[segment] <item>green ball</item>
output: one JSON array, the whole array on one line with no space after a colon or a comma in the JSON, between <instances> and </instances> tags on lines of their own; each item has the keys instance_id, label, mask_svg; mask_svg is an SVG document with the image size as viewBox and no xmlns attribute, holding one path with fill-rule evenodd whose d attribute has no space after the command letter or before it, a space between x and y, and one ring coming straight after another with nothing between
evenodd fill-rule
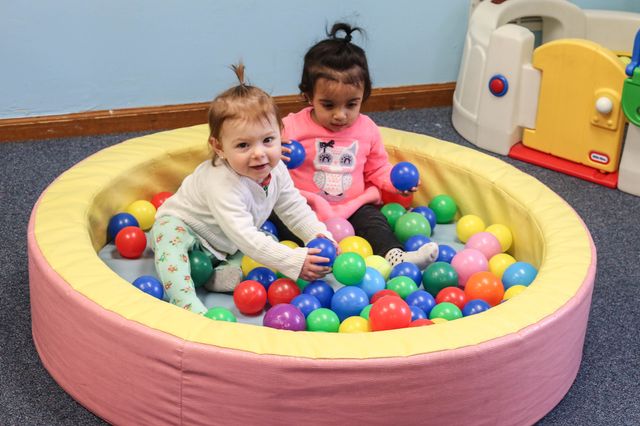
<instances>
[{"instance_id":1,"label":"green ball","mask_svg":"<svg viewBox=\"0 0 640 426\"><path fill-rule=\"evenodd\" d=\"M388 289L395 291L402 299L406 299L406 297L418 289L416 283L410 278L406 276L396 276L387 282L386 287Z\"/></svg>"},{"instance_id":2,"label":"green ball","mask_svg":"<svg viewBox=\"0 0 640 426\"><path fill-rule=\"evenodd\" d=\"M457 209L457 205L454 199L448 195L441 194L434 197L429 204L429 208L431 208L434 213L436 217L436 223L440 224L451 223L455 216Z\"/></svg>"},{"instance_id":3,"label":"green ball","mask_svg":"<svg viewBox=\"0 0 640 426\"><path fill-rule=\"evenodd\" d=\"M362 309L359 315L360 316L368 320L369 320L369 314L372 307L372 304L369 304Z\"/></svg>"},{"instance_id":4,"label":"green ball","mask_svg":"<svg viewBox=\"0 0 640 426\"><path fill-rule=\"evenodd\" d=\"M458 287L458 275L454 268L449 263L440 261L441 262L434 262L425 269L423 273L422 280L425 290L435 297L443 288L450 287Z\"/></svg>"},{"instance_id":5,"label":"green ball","mask_svg":"<svg viewBox=\"0 0 640 426\"><path fill-rule=\"evenodd\" d=\"M204 315L204 316L213 320L222 321L233 322L237 322L237 320L233 313L229 310L223 307L213 307L208 310Z\"/></svg>"},{"instance_id":6,"label":"green ball","mask_svg":"<svg viewBox=\"0 0 640 426\"><path fill-rule=\"evenodd\" d=\"M437 318L441 318L445 319L449 321L457 319L463 317L461 310L457 306L452 303L448 302L441 302L433 307L429 315L429 319Z\"/></svg>"},{"instance_id":7,"label":"green ball","mask_svg":"<svg viewBox=\"0 0 640 426\"><path fill-rule=\"evenodd\" d=\"M207 254L199 250L194 250L189 253L189 260L191 268L191 276L195 287L201 287L210 279L213 273L213 268L211 260Z\"/></svg>"},{"instance_id":8,"label":"green ball","mask_svg":"<svg viewBox=\"0 0 640 426\"><path fill-rule=\"evenodd\" d=\"M431 226L425 216L419 213L413 212L406 213L397 220L394 230L394 232L398 239L403 243L407 241L411 237L417 235L423 235L427 237L431 237Z\"/></svg>"},{"instance_id":9,"label":"green ball","mask_svg":"<svg viewBox=\"0 0 640 426\"><path fill-rule=\"evenodd\" d=\"M340 324L340 322L337 314L331 310L326 308L319 308L309 313L306 319L307 329L308 331L327 332L338 332Z\"/></svg>"},{"instance_id":10,"label":"green ball","mask_svg":"<svg viewBox=\"0 0 640 426\"><path fill-rule=\"evenodd\" d=\"M355 285L361 282L366 272L366 265L362 256L353 252L345 252L336 257L333 266L333 275L337 281L344 285Z\"/></svg>"},{"instance_id":11,"label":"green ball","mask_svg":"<svg viewBox=\"0 0 640 426\"><path fill-rule=\"evenodd\" d=\"M300 290L301 291L305 290L304 289L309 283L308 281L301 279L303 278L299 278L296 280L296 284Z\"/></svg>"},{"instance_id":12,"label":"green ball","mask_svg":"<svg viewBox=\"0 0 640 426\"><path fill-rule=\"evenodd\" d=\"M406 213L406 209L398 203L389 203L384 205L381 209L381 213L385 216L388 222L392 229L394 228L397 221L400 217Z\"/></svg>"}]
</instances>

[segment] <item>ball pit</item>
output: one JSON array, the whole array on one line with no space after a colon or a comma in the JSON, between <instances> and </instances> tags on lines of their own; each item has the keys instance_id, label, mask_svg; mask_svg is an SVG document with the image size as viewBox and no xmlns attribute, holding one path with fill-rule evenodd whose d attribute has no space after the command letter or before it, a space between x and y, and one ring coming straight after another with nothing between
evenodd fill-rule
<instances>
[{"instance_id":1,"label":"ball pit","mask_svg":"<svg viewBox=\"0 0 640 426\"><path fill-rule=\"evenodd\" d=\"M472 417L494 424L531 424L551 410L564 396L578 372L596 268L595 248L582 221L562 199L534 179L492 157L428 137L382 128L383 137L393 163L409 159L420 171L425 188L414 195L413 205L423 205L438 194L451 194L460 212L482 215L488 223L502 223L514 232L509 255L539 267L535 281L517 296L477 315L449 321L439 316L455 315L457 311L433 314L434 325L371 333L298 333L225 321L211 321L149 296L115 274L95 255L106 243L106 227L110 217L136 199L146 199L163 190L171 189L206 156L206 125L136 138L93 155L60 176L42 195L33 210L28 233L30 290L34 341L45 368L68 393L94 413L111 423L182 424L229 424L266 422L299 424L358 419L371 425L397 423L419 424L425 417L459 425ZM319 328L339 329L337 319L328 314L317 321ZM278 398L274 398L273 378L278 377ZM439 392L414 392L438 385ZM486 389L491 389L492 399L485 399ZM149 399L164 403L149 405Z\"/></svg>"}]
</instances>

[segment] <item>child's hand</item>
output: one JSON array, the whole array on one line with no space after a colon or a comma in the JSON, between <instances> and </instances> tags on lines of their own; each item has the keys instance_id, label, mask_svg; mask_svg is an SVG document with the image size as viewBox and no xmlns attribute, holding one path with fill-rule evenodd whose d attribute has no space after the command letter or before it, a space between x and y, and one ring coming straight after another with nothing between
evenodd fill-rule
<instances>
[{"instance_id":1,"label":"child's hand","mask_svg":"<svg viewBox=\"0 0 640 426\"><path fill-rule=\"evenodd\" d=\"M332 271L330 267L320 265L323 263L329 262L330 259L316 255L322 251L317 248L310 248L306 257L299 277L307 281L312 281L320 279Z\"/></svg>"},{"instance_id":2,"label":"child's hand","mask_svg":"<svg viewBox=\"0 0 640 426\"><path fill-rule=\"evenodd\" d=\"M285 154L289 154L291 153L291 149L285 145L290 141L287 140L282 140L281 151L282 151L280 159L286 163L290 162L290 157L289 157Z\"/></svg>"},{"instance_id":3,"label":"child's hand","mask_svg":"<svg viewBox=\"0 0 640 426\"><path fill-rule=\"evenodd\" d=\"M404 196L407 196L411 194L412 193L417 192L419 185L420 187L421 182L419 179L417 186L414 187L409 190L403 191L396 190L396 192Z\"/></svg>"}]
</instances>

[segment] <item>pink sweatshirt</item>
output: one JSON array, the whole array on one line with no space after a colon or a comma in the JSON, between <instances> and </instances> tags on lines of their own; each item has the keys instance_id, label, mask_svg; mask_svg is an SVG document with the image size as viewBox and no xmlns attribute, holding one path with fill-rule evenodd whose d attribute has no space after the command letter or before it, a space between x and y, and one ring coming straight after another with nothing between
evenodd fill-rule
<instances>
[{"instance_id":1,"label":"pink sweatshirt","mask_svg":"<svg viewBox=\"0 0 640 426\"><path fill-rule=\"evenodd\" d=\"M364 204L377 204L381 202L381 190L395 191L390 181L390 173L391 167L377 125L367 116L360 114L352 126L339 132L333 132L314 122L311 116L312 107L307 107L299 112L290 114L284 118L284 127L283 140L295 139L303 145L306 151L305 162L299 167L289 171L295 185L306 199L321 221L334 217L348 218Z\"/></svg>"}]
</instances>

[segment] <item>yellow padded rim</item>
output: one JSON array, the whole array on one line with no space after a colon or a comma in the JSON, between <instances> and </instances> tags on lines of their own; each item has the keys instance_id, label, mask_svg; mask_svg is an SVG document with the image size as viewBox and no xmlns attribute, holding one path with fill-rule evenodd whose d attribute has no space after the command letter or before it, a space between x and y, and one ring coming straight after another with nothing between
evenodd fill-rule
<instances>
[{"instance_id":1,"label":"yellow padded rim","mask_svg":"<svg viewBox=\"0 0 640 426\"><path fill-rule=\"evenodd\" d=\"M438 193L447 193L455 198L462 214L473 213L483 217L486 223L504 223L514 232L514 244L510 252L519 260L528 261L539 267L537 279L523 294L482 314L432 326L363 334L337 334L283 331L253 325L212 321L146 295L119 277L100 260L96 253L105 243L106 225L110 217L135 199L148 199L157 192L175 189L182 178L206 157L207 126L195 126L132 139L102 151L84 160L63 174L44 192L35 211L35 238L45 259L70 287L102 307L128 319L188 341L254 353L325 359L359 359L416 355L470 346L515 333L553 314L573 297L585 280L592 261L591 240L580 218L560 197L536 180L501 161L473 150L425 136L382 128L383 137L392 162L411 161L420 169L424 189L415 198L414 204L423 204Z\"/></svg>"}]
</instances>

